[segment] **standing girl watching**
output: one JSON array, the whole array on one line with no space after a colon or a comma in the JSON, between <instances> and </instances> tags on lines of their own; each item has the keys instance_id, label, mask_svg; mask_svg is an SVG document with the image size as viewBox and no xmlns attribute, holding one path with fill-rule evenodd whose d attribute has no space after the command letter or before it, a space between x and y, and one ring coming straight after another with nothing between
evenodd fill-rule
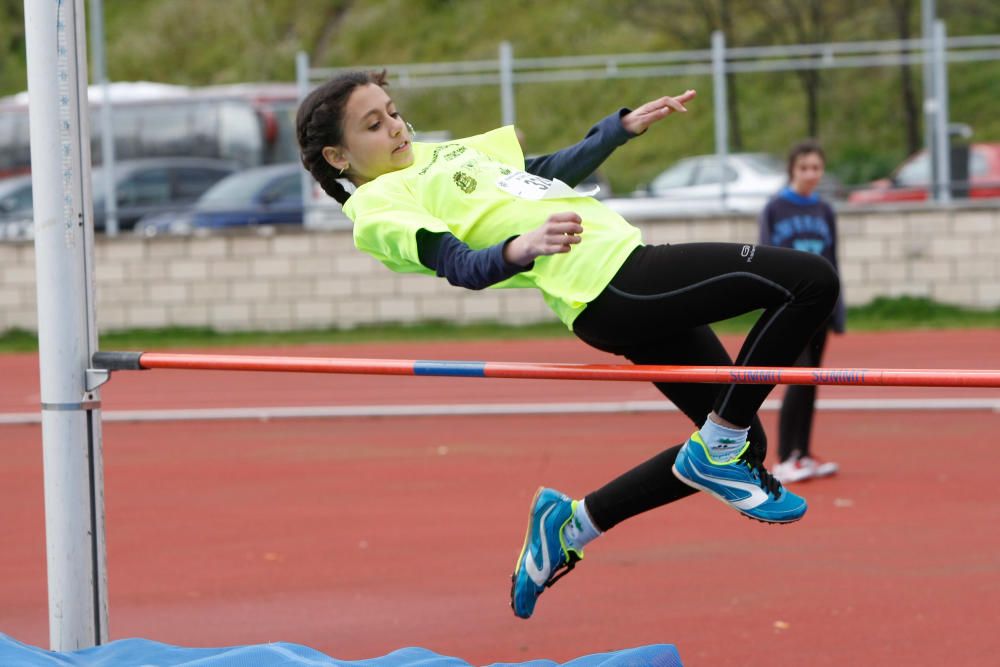
<instances>
[{"instance_id":1,"label":"standing girl watching","mask_svg":"<svg viewBox=\"0 0 1000 667\"><path fill-rule=\"evenodd\" d=\"M789 152L787 169L790 183L768 202L759 217L760 243L799 250L823 256L836 268L837 234L836 217L831 206L815 194L825 171L825 157L820 144L808 139L796 145ZM839 468L836 463L824 461L812 454L810 444L817 389L815 385L790 385L785 392L779 419L778 463L772 468L772 474L782 483L792 483L835 474ZM841 296L830 319L819 328L794 364L799 366L816 367L821 364L828 330L843 334L845 327L845 307Z\"/></svg>"},{"instance_id":2,"label":"standing girl watching","mask_svg":"<svg viewBox=\"0 0 1000 667\"><path fill-rule=\"evenodd\" d=\"M654 100L633 110L623 109L599 121L580 143L553 154L525 160L512 126L441 144L411 143L411 133L385 89L385 73L352 72L321 85L302 102L297 115L297 135L304 165L354 222L355 245L395 271L436 275L467 289L530 287L537 289L562 322L587 344L643 364L729 365L733 363L708 324L761 308L763 312L737 356L736 365L781 366L792 363L833 309L839 282L831 264L820 256L785 249L736 244L644 245L639 230L596 200L571 190L617 148L667 116L684 112L695 91ZM805 500L786 490L762 467L766 441L756 413L772 385L656 384L699 428L689 437L576 501L552 489L540 488L532 501L526 538L512 575L511 604L518 617L529 618L541 593L582 559L584 545L623 520L703 490L750 518L781 524L801 519L806 510ZM350 194L340 179L346 179L355 190Z\"/></svg>"}]
</instances>

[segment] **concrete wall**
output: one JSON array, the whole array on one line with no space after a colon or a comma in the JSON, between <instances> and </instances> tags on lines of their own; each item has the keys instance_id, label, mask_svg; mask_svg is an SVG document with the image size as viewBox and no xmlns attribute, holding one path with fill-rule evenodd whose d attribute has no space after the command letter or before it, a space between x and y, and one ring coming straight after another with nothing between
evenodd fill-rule
<instances>
[{"instance_id":1,"label":"concrete wall","mask_svg":"<svg viewBox=\"0 0 1000 667\"><path fill-rule=\"evenodd\" d=\"M270 234L248 232L211 236L144 239L127 235L115 239L99 238L96 248L98 319L102 330L174 326L207 326L222 330L285 330L355 326L362 324L440 320L456 322L493 321L528 323L555 319L534 290L489 290L471 293L431 277L394 274L354 249L349 231L293 231ZM877 296L919 295L945 303L987 308L1000 307L1000 208L933 209L905 211L843 211L839 214L841 271L849 306L867 303ZM36 329L34 254L31 242L0 243L0 332L14 328ZM756 222L746 216L640 221L647 243L680 243L692 241L755 242Z\"/></svg>"}]
</instances>

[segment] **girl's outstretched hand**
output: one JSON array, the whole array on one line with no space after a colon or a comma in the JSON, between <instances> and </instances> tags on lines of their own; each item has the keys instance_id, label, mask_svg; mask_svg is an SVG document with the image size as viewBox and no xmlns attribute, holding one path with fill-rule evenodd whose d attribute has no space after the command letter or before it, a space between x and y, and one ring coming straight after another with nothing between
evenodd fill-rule
<instances>
[{"instance_id":1,"label":"girl's outstretched hand","mask_svg":"<svg viewBox=\"0 0 1000 667\"><path fill-rule=\"evenodd\" d=\"M580 235L583 231L582 220L576 213L569 212L551 214L542 225L534 230L520 235L512 240L504 247L503 256L508 263L526 267L539 256L550 255L569 252L573 245L581 241Z\"/></svg>"},{"instance_id":2,"label":"girl's outstretched hand","mask_svg":"<svg viewBox=\"0 0 1000 667\"><path fill-rule=\"evenodd\" d=\"M696 96L696 90L690 89L675 97L663 97L646 103L622 117L621 122L625 130L636 135L643 133L649 126L675 112L682 113L687 111L685 104Z\"/></svg>"}]
</instances>

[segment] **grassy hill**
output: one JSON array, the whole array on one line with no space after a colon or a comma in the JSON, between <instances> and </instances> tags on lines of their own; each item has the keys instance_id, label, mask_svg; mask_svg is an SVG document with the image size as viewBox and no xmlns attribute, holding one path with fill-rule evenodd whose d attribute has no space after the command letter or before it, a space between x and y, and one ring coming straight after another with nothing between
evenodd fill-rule
<instances>
[{"instance_id":1,"label":"grassy hill","mask_svg":"<svg viewBox=\"0 0 1000 667\"><path fill-rule=\"evenodd\" d=\"M781 43L785 21L768 20L761 8L786 4L764 0L753 3L717 0L469 0L104 0L109 70L112 80L146 80L195 85L236 81L294 80L294 55L300 48L311 54L314 65L337 66L495 58L500 40L510 40L516 57L580 55L707 48L709 11L728 6L733 27L728 36L730 46ZM517 118L531 152L548 152L578 139L596 119L616 108L693 87L700 91L690 115L670 121L611 158L606 169L616 191L631 190L682 156L713 151L712 84L705 76L521 85L516 90ZM900 103L900 74L897 68L832 70L822 74L818 135L828 148L830 168L848 182L858 182L882 175L908 153ZM779 154L807 133L804 93L793 73L739 75L736 80L744 150L763 150ZM499 94L493 86L395 92L403 112L419 130L446 129L459 136L490 129L500 123ZM999 62L954 64L949 69L952 120L973 125L976 140L1000 140L1000 115L995 113ZM838 7L846 13L828 27L828 41L898 38L888 0L840 0L816 6ZM0 0L0 96L25 89L22 0ZM951 35L1000 33L1000 5L986 0L953 0L937 3ZM912 2L911 33L919 37L919 3ZM920 69L913 72L919 100Z\"/></svg>"}]
</instances>

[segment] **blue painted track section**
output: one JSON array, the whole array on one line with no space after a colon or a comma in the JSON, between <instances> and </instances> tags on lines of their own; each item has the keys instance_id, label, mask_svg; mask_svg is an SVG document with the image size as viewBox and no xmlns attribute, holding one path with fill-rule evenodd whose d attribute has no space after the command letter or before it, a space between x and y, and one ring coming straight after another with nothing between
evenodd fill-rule
<instances>
[{"instance_id":1,"label":"blue painted track section","mask_svg":"<svg viewBox=\"0 0 1000 667\"><path fill-rule=\"evenodd\" d=\"M24 644L0 633L0 665L7 667L110 667L153 665L160 667L291 667L295 666L328 667L470 667L470 663L454 657L443 656L426 649L414 647L400 649L382 657L355 661L338 660L305 646L287 643L277 643L219 648L185 648L143 639L122 639L102 646L74 652L53 652ZM491 667L628 667L681 667L682 663L674 646L659 644L584 656L561 664L546 659L515 663L494 663Z\"/></svg>"},{"instance_id":2,"label":"blue painted track section","mask_svg":"<svg viewBox=\"0 0 1000 667\"><path fill-rule=\"evenodd\" d=\"M414 362L413 370L415 375L438 376L481 377L485 377L486 362L444 361L418 361Z\"/></svg>"}]
</instances>

